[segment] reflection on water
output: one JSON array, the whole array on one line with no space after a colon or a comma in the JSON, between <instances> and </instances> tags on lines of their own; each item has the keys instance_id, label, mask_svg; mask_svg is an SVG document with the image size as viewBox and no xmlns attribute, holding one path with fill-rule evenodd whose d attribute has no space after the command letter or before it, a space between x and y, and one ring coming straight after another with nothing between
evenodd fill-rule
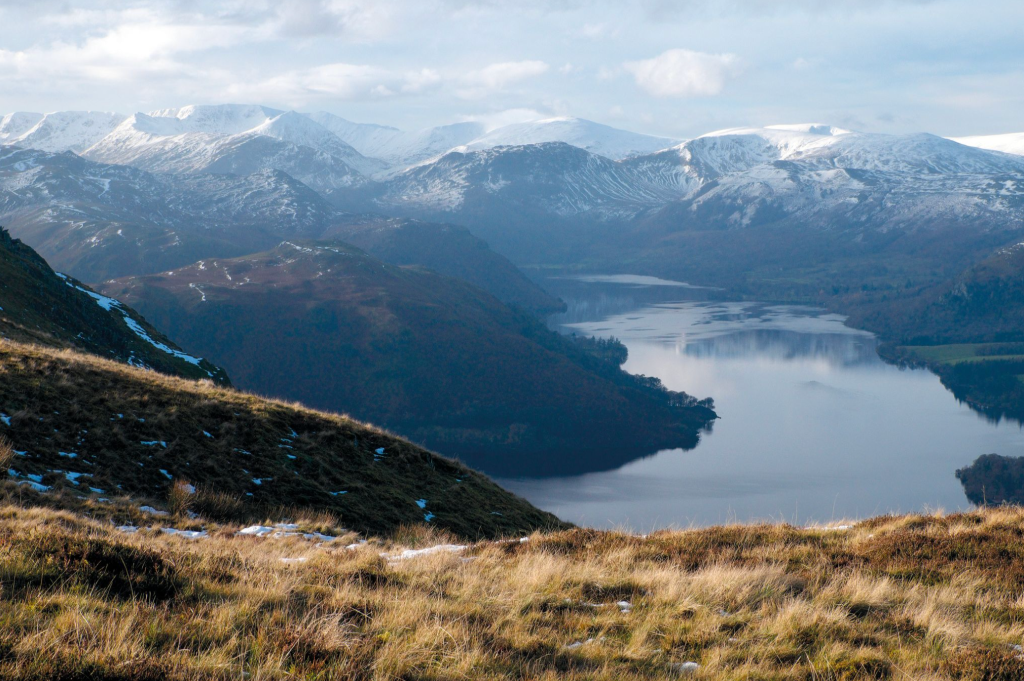
<instances>
[{"instance_id":1,"label":"reflection on water","mask_svg":"<svg viewBox=\"0 0 1024 681\"><path fill-rule=\"evenodd\" d=\"M596 284L589 301L580 289L560 293L570 309L556 321L568 331L621 339L629 349L627 371L660 377L668 388L714 399L721 419L694 451L662 451L612 471L545 480L503 480L502 484L569 521L595 526L627 526L634 529L766 519L803 523L930 508L953 510L969 505L953 472L984 452L1024 455L1024 432L1014 423L991 424L957 402L930 371L897 369L878 359L873 335L845 327L840 317L809 308L712 301L682 301L680 288L666 299L667 287L620 287L619 292Z\"/></svg>"}]
</instances>

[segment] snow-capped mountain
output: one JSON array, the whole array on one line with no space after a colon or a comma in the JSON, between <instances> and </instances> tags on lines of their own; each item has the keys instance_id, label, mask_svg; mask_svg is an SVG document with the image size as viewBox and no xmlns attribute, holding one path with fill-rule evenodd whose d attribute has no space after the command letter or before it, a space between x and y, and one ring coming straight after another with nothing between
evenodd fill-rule
<instances>
[{"instance_id":1,"label":"snow-capped mountain","mask_svg":"<svg viewBox=\"0 0 1024 681\"><path fill-rule=\"evenodd\" d=\"M659 225L658 230L674 228L727 229L786 223L797 229L819 230L852 229L851 239L867 233L959 224L982 231L1018 229L1024 216L1024 158L966 146L930 134L888 135L853 132L825 125L792 125L718 131L658 152L616 161L561 142L501 147L472 152L453 152L395 175L380 186L373 198L375 211L465 224L514 261L537 258L547 244L609 229L627 232L632 224Z\"/></svg>"},{"instance_id":2,"label":"snow-capped mountain","mask_svg":"<svg viewBox=\"0 0 1024 681\"><path fill-rule=\"evenodd\" d=\"M303 115L256 106L222 105L218 106L194 106L135 115L127 119L106 137L83 153L86 157L99 162L129 165L153 172L184 174L210 172L223 172L243 175L264 170L279 170L287 172L317 190L326 192L363 183L366 176L383 168L384 164L365 157L328 130Z\"/></svg>"},{"instance_id":3,"label":"snow-capped mountain","mask_svg":"<svg viewBox=\"0 0 1024 681\"><path fill-rule=\"evenodd\" d=\"M21 112L6 115L0 122L0 142L51 152L71 151L80 153L111 133L126 117L120 114L105 112L71 111L63 111L44 114Z\"/></svg>"},{"instance_id":4,"label":"snow-capped mountain","mask_svg":"<svg viewBox=\"0 0 1024 681\"><path fill-rule=\"evenodd\" d=\"M427 214L453 213L468 210L475 212L503 204L507 208L515 206L523 215L545 213L566 217L597 211L612 215L631 215L647 207L662 205L676 197L672 191L645 182L630 171L628 166L562 142L491 148L474 152L453 151L432 162L412 167L389 180L376 202L382 208L421 211Z\"/></svg>"},{"instance_id":5,"label":"snow-capped mountain","mask_svg":"<svg viewBox=\"0 0 1024 681\"><path fill-rule=\"evenodd\" d=\"M552 142L562 142L616 160L660 150L676 144L677 140L629 132L583 119L570 117L557 117L507 125L488 130L484 124L473 121L458 123L413 131L403 131L393 127L354 123L324 111L306 115L339 137L366 156L384 160L398 171L438 157L450 151L468 152L489 149L501 146L520 146Z\"/></svg>"},{"instance_id":6,"label":"snow-capped mountain","mask_svg":"<svg viewBox=\"0 0 1024 681\"><path fill-rule=\"evenodd\" d=\"M127 166L95 163L71 153L56 154L6 145L0 148L0 222L33 246L56 267L86 281L181 266L203 257L239 255L275 245L283 238L317 236L338 220L339 211L309 187L281 171L266 170L245 177L232 175L156 175Z\"/></svg>"},{"instance_id":7,"label":"snow-capped mountain","mask_svg":"<svg viewBox=\"0 0 1024 681\"><path fill-rule=\"evenodd\" d=\"M629 132L583 119L570 117L554 117L535 121L506 125L490 131L455 149L455 151L474 151L503 146L518 146L551 142L562 142L614 160L652 153L677 144L678 140Z\"/></svg>"},{"instance_id":8,"label":"snow-capped mountain","mask_svg":"<svg viewBox=\"0 0 1024 681\"><path fill-rule=\"evenodd\" d=\"M941 185L945 191L970 190L1000 176L1018 176L1024 172L1024 159L978 149L928 134L888 135L852 132L828 126L805 125L724 130L705 135L668 149L615 162L561 142L499 147L478 151L454 151L433 162L414 167L390 179L378 202L382 206L418 207L424 210L458 211L470 197L482 194L516 196L516 201L553 214L568 215L592 212L620 217L624 211L635 211L691 197L711 183L766 186L777 194L785 194L795 181L831 190L842 184L858 191L869 185L877 190L901 188L926 190Z\"/></svg>"},{"instance_id":9,"label":"snow-capped mountain","mask_svg":"<svg viewBox=\"0 0 1024 681\"><path fill-rule=\"evenodd\" d=\"M22 135L34 126L42 119L43 115L38 113L28 112L14 112L0 117L0 143L9 143L9 141Z\"/></svg>"},{"instance_id":10,"label":"snow-capped mountain","mask_svg":"<svg viewBox=\"0 0 1024 681\"><path fill-rule=\"evenodd\" d=\"M1024 155L1024 133L1007 133L1003 134L976 136L972 136L956 138L950 138L954 141L964 145L995 151L1018 155Z\"/></svg>"}]
</instances>

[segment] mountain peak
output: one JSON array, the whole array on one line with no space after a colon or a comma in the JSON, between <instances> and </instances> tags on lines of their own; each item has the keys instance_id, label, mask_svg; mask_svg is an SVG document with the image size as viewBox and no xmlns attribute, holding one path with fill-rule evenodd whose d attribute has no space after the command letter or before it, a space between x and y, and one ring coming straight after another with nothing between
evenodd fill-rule
<instances>
[{"instance_id":1,"label":"mountain peak","mask_svg":"<svg viewBox=\"0 0 1024 681\"><path fill-rule=\"evenodd\" d=\"M614 160L655 152L672 146L677 140L635 133L576 117L561 116L507 125L494 129L462 146L460 150L472 151L502 146L516 146L549 142L562 142Z\"/></svg>"},{"instance_id":2,"label":"mountain peak","mask_svg":"<svg viewBox=\"0 0 1024 681\"><path fill-rule=\"evenodd\" d=\"M204 132L220 134L238 134L250 130L285 112L260 105L236 104L221 104L219 105L188 105L183 107L166 109L149 112L149 116L155 118L172 118L183 122L186 132Z\"/></svg>"},{"instance_id":3,"label":"mountain peak","mask_svg":"<svg viewBox=\"0 0 1024 681\"><path fill-rule=\"evenodd\" d=\"M836 136L846 134L850 134L852 131L839 127L821 123L807 123L805 124L778 124L765 126L766 129L805 133L809 134L827 136Z\"/></svg>"}]
</instances>

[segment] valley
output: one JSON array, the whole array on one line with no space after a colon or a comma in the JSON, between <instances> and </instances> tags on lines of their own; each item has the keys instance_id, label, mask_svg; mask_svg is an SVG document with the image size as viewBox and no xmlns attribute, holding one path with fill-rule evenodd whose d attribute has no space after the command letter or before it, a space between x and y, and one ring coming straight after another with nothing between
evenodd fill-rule
<instances>
[{"instance_id":1,"label":"valley","mask_svg":"<svg viewBox=\"0 0 1024 681\"><path fill-rule=\"evenodd\" d=\"M967 510L972 503L953 474L985 452L1024 455L1018 422L990 420L959 400L942 384L946 379L923 367L902 368L879 357L877 338L844 324L843 318L822 308L729 300L727 294L641 278L578 277L552 280L547 284L566 300L569 310L552 320L566 332L621 339L630 354L623 368L633 373L657 376L671 389L686 386L715 396L719 418L693 451L670 450L654 451L617 469L600 472L582 470L538 480L512 476L499 478L499 483L565 519L584 526L633 529L638 531L739 522L827 523L881 512L928 508Z\"/></svg>"},{"instance_id":2,"label":"valley","mask_svg":"<svg viewBox=\"0 0 1024 681\"><path fill-rule=\"evenodd\" d=\"M136 307L179 344L214 359L244 388L370 419L496 475L545 476L606 471L665 448L692 449L714 417L710 403L665 391L655 379L631 377L585 342L548 335L537 320L565 308L545 278L553 273L642 275L692 282L691 297L822 306L848 317L848 325L878 334L882 356L897 363L930 366L959 399L994 418L1024 414L1012 357L986 356L985 362L965 365L927 359L947 345L1020 342L1018 241L1024 237L1024 160L1009 143L921 134L881 135L821 124L731 128L680 141L637 134L571 117L548 118L489 129L471 122L412 132L348 121L333 115L242 105L176 107L114 118L77 112L56 115L16 114L3 119L7 153L0 158L0 219L59 268ZM330 356L331 372L321 372L313 358Z\"/></svg>"}]
</instances>

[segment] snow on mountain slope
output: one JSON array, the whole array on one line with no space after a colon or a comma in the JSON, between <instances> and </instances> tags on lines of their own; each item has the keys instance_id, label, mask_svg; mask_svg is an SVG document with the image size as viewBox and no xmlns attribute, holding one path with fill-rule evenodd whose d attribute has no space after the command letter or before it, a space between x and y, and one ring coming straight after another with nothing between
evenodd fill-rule
<instances>
[{"instance_id":1,"label":"snow on mountain slope","mask_svg":"<svg viewBox=\"0 0 1024 681\"><path fill-rule=\"evenodd\" d=\"M125 116L115 113L101 112L63 111L41 115L28 129L24 128L24 124L34 119L38 114L13 114L4 117L4 124L0 129L7 128L9 118L11 131L5 137L0 133L0 141L25 147L54 152L72 151L80 153L106 136L124 120Z\"/></svg>"},{"instance_id":2,"label":"snow on mountain slope","mask_svg":"<svg viewBox=\"0 0 1024 681\"><path fill-rule=\"evenodd\" d=\"M384 165L376 160L367 158L328 130L303 115L256 106L221 105L217 106L194 106L135 115L129 118L108 136L86 151L84 156L99 162L130 165L153 172L176 173L224 172L245 175L264 170L281 170L319 190L326 192L363 183L366 175L382 170Z\"/></svg>"},{"instance_id":3,"label":"snow on mountain slope","mask_svg":"<svg viewBox=\"0 0 1024 681\"><path fill-rule=\"evenodd\" d=\"M248 176L226 175L154 175L129 166L100 164L71 153L56 154L12 146L0 147L0 221L56 266L87 282L174 267L205 257L238 255L271 247L283 238L317 236L337 221L338 212L319 193L284 172L269 169Z\"/></svg>"},{"instance_id":4,"label":"snow on mountain slope","mask_svg":"<svg viewBox=\"0 0 1024 681\"><path fill-rule=\"evenodd\" d=\"M43 117L41 113L27 112L15 112L4 115L0 120L0 143L8 143L8 141L25 133L39 122Z\"/></svg>"},{"instance_id":5,"label":"snow on mountain slope","mask_svg":"<svg viewBox=\"0 0 1024 681\"><path fill-rule=\"evenodd\" d=\"M678 140L633 133L583 119L568 117L558 117L503 126L485 134L456 149L458 151L473 151L501 146L534 144L548 142L563 142L614 160L655 152L677 144Z\"/></svg>"},{"instance_id":6,"label":"snow on mountain slope","mask_svg":"<svg viewBox=\"0 0 1024 681\"><path fill-rule=\"evenodd\" d=\"M979 136L973 136L954 138L949 138L954 142L973 147L1017 155L1024 155L1024 132L1020 133L1013 133Z\"/></svg>"},{"instance_id":7,"label":"snow on mountain slope","mask_svg":"<svg viewBox=\"0 0 1024 681\"><path fill-rule=\"evenodd\" d=\"M819 141L806 145L789 156L789 160L799 161L819 167L833 167L866 171L900 173L906 175L925 175L992 174L1020 172L1024 165L1021 159L963 145L934 135L923 133L900 135L853 133L835 138L827 142Z\"/></svg>"},{"instance_id":8,"label":"snow on mountain slope","mask_svg":"<svg viewBox=\"0 0 1024 681\"><path fill-rule=\"evenodd\" d=\"M381 151L395 138L404 134L401 130L393 127L373 124L356 123L327 112L316 112L303 115L331 132L365 156L376 158L382 158Z\"/></svg>"},{"instance_id":9,"label":"snow on mountain slope","mask_svg":"<svg viewBox=\"0 0 1024 681\"><path fill-rule=\"evenodd\" d=\"M484 125L474 122L465 122L414 131L403 131L393 127L355 123L324 111L305 115L332 132L365 156L383 160L398 171L437 157L480 136L484 131Z\"/></svg>"},{"instance_id":10,"label":"snow on mountain slope","mask_svg":"<svg viewBox=\"0 0 1024 681\"><path fill-rule=\"evenodd\" d=\"M689 196L706 184L722 176L782 160L807 148L827 146L849 133L843 129L821 124L771 125L764 128L734 128L712 132L660 151L623 160L623 164L647 182L676 192L680 196Z\"/></svg>"},{"instance_id":11,"label":"snow on mountain slope","mask_svg":"<svg viewBox=\"0 0 1024 681\"><path fill-rule=\"evenodd\" d=\"M562 142L552 142L526 145L498 147L471 152L453 151L432 162L413 167L393 177L377 202L382 208L399 207L436 213L453 212L474 205L499 201L504 205L513 205L530 213L540 211L567 217L595 210L611 215L627 216L649 207L659 205L676 198L672 191L644 181L620 163Z\"/></svg>"},{"instance_id":12,"label":"snow on mountain slope","mask_svg":"<svg viewBox=\"0 0 1024 681\"><path fill-rule=\"evenodd\" d=\"M370 175L385 169L385 164L377 159L366 157L331 131L304 115L294 112L286 112L269 119L244 134L253 136L263 135L294 144L311 148L343 160L364 175Z\"/></svg>"},{"instance_id":13,"label":"snow on mountain slope","mask_svg":"<svg viewBox=\"0 0 1024 681\"><path fill-rule=\"evenodd\" d=\"M420 163L437 157L481 135L484 131L484 126L477 122L460 122L406 133L394 139L386 150L385 160L392 158L400 159L400 164L408 166Z\"/></svg>"},{"instance_id":14,"label":"snow on mountain slope","mask_svg":"<svg viewBox=\"0 0 1024 681\"><path fill-rule=\"evenodd\" d=\"M928 134L892 135L852 133L806 142L784 157L718 176L689 198L684 211L674 211L675 219L684 213L691 222L707 227L747 227L772 223L827 226L830 230L851 229L859 232L916 229L953 224L970 225L974 228L1013 228L1024 215L1024 159L972 148Z\"/></svg>"},{"instance_id":15,"label":"snow on mountain slope","mask_svg":"<svg viewBox=\"0 0 1024 681\"><path fill-rule=\"evenodd\" d=\"M900 213L909 218L972 216L987 214L1017 215L1024 195L1024 159L969 147L931 135L888 135L857 133L821 124L721 130L655 153L614 161L562 143L499 147L473 152L456 151L392 177L376 200L380 210L435 217L441 213L460 213L476 227L488 220L529 222L541 214L564 218L583 215L601 220L634 218L641 213L687 199L707 220L742 226L775 215L846 214L848 207L859 215L883 222Z\"/></svg>"},{"instance_id":16,"label":"snow on mountain slope","mask_svg":"<svg viewBox=\"0 0 1024 681\"><path fill-rule=\"evenodd\" d=\"M179 133L196 132L223 135L239 134L248 131L286 112L268 107L257 105L223 104L225 105L193 105L154 111L147 114L153 119L173 119Z\"/></svg>"}]
</instances>

